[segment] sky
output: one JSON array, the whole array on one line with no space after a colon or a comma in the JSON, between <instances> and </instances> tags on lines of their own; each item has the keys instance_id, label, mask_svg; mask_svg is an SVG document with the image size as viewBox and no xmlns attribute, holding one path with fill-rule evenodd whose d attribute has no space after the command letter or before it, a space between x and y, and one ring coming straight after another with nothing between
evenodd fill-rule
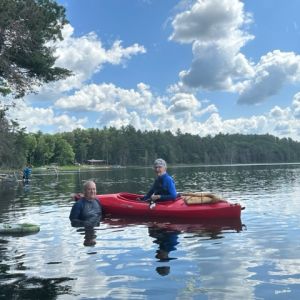
<instances>
[{"instance_id":1,"label":"sky","mask_svg":"<svg viewBox=\"0 0 300 300\"><path fill-rule=\"evenodd\" d=\"M69 24L63 28L64 40L55 44L56 65L73 71L72 77L39 87L36 94L27 95L15 108L10 110L10 116L15 119L30 132L40 131L50 133L71 131L77 128L90 128L117 127L131 125L140 130L169 130L175 133L179 128L181 132L203 136L224 133L259 134L269 133L281 137L290 137L300 141L300 21L299 16L300 0L196 0L58 0L59 4L65 6Z\"/></svg>"}]
</instances>

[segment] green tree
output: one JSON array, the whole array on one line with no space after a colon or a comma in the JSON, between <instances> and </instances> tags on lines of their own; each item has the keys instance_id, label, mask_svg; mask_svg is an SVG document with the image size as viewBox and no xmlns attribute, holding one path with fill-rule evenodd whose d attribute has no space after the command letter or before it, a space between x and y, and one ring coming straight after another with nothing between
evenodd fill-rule
<instances>
[{"instance_id":1,"label":"green tree","mask_svg":"<svg viewBox=\"0 0 300 300\"><path fill-rule=\"evenodd\" d=\"M75 157L76 161L82 163L86 161L87 159L91 159L92 158L88 157L88 150L90 146L92 143L88 130L76 129L74 131L74 147Z\"/></svg>"},{"instance_id":2,"label":"green tree","mask_svg":"<svg viewBox=\"0 0 300 300\"><path fill-rule=\"evenodd\" d=\"M14 140L10 132L9 123L7 119L5 117L5 112L4 110L0 110L0 166L9 166L9 162L13 159L11 156L11 151L9 150L13 149L14 145Z\"/></svg>"},{"instance_id":3,"label":"green tree","mask_svg":"<svg viewBox=\"0 0 300 300\"><path fill-rule=\"evenodd\" d=\"M56 58L54 54L53 42L62 38L61 30L67 22L65 15L65 7L58 5L54 0L0 0L0 93L6 95L11 92L16 97L22 97L28 92L32 91L37 85L61 79L71 74L71 72L63 68L55 67Z\"/></svg>"},{"instance_id":4,"label":"green tree","mask_svg":"<svg viewBox=\"0 0 300 300\"><path fill-rule=\"evenodd\" d=\"M36 135L36 139L37 143L33 157L34 157L33 163L36 165L43 165L48 164L52 162L55 162L53 161L55 146L55 142L56 138L54 136L47 134L42 135L42 132L38 132Z\"/></svg>"},{"instance_id":5,"label":"green tree","mask_svg":"<svg viewBox=\"0 0 300 300\"><path fill-rule=\"evenodd\" d=\"M66 165L74 163L75 154L71 146L67 141L60 137L58 138L57 138L55 143L54 158L53 156L54 161L60 165Z\"/></svg>"},{"instance_id":6,"label":"green tree","mask_svg":"<svg viewBox=\"0 0 300 300\"><path fill-rule=\"evenodd\" d=\"M30 133L30 134L25 135L24 140L25 145L25 149L26 153L25 154L28 162L31 163L32 163L34 153L37 146L37 141L35 135Z\"/></svg>"},{"instance_id":7,"label":"green tree","mask_svg":"<svg viewBox=\"0 0 300 300\"><path fill-rule=\"evenodd\" d=\"M10 167L17 168L22 166L26 161L26 145L25 141L26 135L23 129L19 129L19 125L15 122L9 122L5 117L5 112L0 110L0 167Z\"/></svg>"}]
</instances>

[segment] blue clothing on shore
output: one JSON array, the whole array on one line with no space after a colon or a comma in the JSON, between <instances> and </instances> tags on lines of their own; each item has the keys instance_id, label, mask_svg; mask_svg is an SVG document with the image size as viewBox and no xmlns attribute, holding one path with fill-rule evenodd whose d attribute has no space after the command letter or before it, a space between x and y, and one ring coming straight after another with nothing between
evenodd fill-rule
<instances>
[{"instance_id":1,"label":"blue clothing on shore","mask_svg":"<svg viewBox=\"0 0 300 300\"><path fill-rule=\"evenodd\" d=\"M159 195L162 197L156 201L175 200L177 196L176 188L175 187L175 183L173 179L168 173L164 173L163 175L159 176L155 179L154 183L149 191L143 198L143 200L147 200L150 199L153 194L155 195Z\"/></svg>"},{"instance_id":2,"label":"blue clothing on shore","mask_svg":"<svg viewBox=\"0 0 300 300\"><path fill-rule=\"evenodd\" d=\"M84 198L82 198L75 202L71 210L69 218L73 227L80 227L82 226L87 227L91 227L98 226L102 216L102 208L100 203L98 199L88 200L83 197Z\"/></svg>"}]
</instances>

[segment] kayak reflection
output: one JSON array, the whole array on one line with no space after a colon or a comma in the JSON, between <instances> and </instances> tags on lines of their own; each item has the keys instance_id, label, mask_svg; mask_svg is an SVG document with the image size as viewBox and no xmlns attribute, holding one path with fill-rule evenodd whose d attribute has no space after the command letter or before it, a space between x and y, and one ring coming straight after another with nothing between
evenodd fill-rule
<instances>
[{"instance_id":1,"label":"kayak reflection","mask_svg":"<svg viewBox=\"0 0 300 300\"><path fill-rule=\"evenodd\" d=\"M103 223L116 227L124 227L138 225L144 225L148 227L148 231L149 237L153 239L153 243L157 245L154 256L157 260L158 265L155 269L158 274L162 276L166 276L170 273L171 269L170 261L178 258L174 255L180 242L179 241L179 236L185 233L189 233L193 234L193 237L197 236L209 239L215 239L222 238L222 233L230 231L231 232L239 232L243 230L244 225L242 224L240 219L229 219L200 222L186 223L155 221L145 221L145 219L138 218L124 219L113 219L107 218L102 220ZM186 239L189 236L185 236Z\"/></svg>"}]
</instances>

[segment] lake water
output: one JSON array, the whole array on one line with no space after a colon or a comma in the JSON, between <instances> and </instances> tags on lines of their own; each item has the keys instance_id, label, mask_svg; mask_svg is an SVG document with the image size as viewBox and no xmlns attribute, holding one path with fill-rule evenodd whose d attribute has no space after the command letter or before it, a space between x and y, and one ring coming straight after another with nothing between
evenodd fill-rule
<instances>
[{"instance_id":1,"label":"lake water","mask_svg":"<svg viewBox=\"0 0 300 300\"><path fill-rule=\"evenodd\" d=\"M117 219L106 220L93 232L86 232L71 227L68 218L71 206L70 193L80 191L84 180L95 179L99 194L124 191L138 193L144 193L153 182L154 174L150 168L130 168L59 174L44 174L33 171L33 179L28 186L13 184L0 184L0 222L11 223L29 222L39 224L41 229L39 233L25 236L0 236L0 299L214 299L300 299L300 165L268 165L264 166L185 167L170 168L169 173L174 175L178 191L212 191L235 203L239 203L246 207L242 214L241 223L212 225L201 222L197 224L171 224L159 222L133 222Z\"/></svg>"}]
</instances>

